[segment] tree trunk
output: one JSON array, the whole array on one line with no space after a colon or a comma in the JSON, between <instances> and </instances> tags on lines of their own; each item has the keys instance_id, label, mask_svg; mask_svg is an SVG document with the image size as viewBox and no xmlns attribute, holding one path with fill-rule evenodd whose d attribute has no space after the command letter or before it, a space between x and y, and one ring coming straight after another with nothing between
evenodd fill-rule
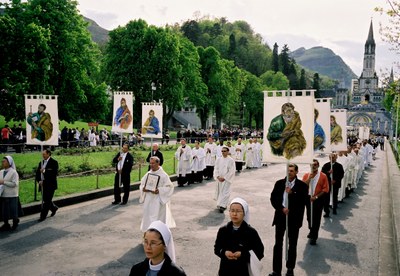
<instances>
[{"instance_id":1,"label":"tree trunk","mask_svg":"<svg viewBox=\"0 0 400 276\"><path fill-rule=\"evenodd\" d=\"M248 123L247 127L252 128L252 122L253 116L253 112L249 111L248 119Z\"/></svg>"},{"instance_id":2,"label":"tree trunk","mask_svg":"<svg viewBox=\"0 0 400 276\"><path fill-rule=\"evenodd\" d=\"M201 128L205 130L208 127L206 126L207 122L208 112L204 109L198 109L197 111L200 118L201 124Z\"/></svg>"},{"instance_id":3,"label":"tree trunk","mask_svg":"<svg viewBox=\"0 0 400 276\"><path fill-rule=\"evenodd\" d=\"M222 107L219 105L218 104L215 108L216 122L216 126L218 130L221 126L222 118Z\"/></svg>"}]
</instances>

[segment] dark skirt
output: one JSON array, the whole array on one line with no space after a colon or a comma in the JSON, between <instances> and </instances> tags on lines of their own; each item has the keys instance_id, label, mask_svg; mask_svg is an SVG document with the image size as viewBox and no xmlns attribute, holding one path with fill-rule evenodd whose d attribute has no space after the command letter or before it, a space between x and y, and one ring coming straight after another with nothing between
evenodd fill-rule
<instances>
[{"instance_id":1,"label":"dark skirt","mask_svg":"<svg viewBox=\"0 0 400 276\"><path fill-rule=\"evenodd\" d=\"M1 204L2 210L1 214L2 216L2 220L4 221L12 219L17 219L18 217L18 197L2 197L1 200Z\"/></svg>"}]
</instances>

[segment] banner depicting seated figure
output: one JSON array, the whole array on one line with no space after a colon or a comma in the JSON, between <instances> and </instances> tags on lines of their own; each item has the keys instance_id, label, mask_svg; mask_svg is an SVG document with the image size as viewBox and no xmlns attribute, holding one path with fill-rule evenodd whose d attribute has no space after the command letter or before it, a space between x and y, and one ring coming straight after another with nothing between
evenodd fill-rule
<instances>
[{"instance_id":1,"label":"banner depicting seated figure","mask_svg":"<svg viewBox=\"0 0 400 276\"><path fill-rule=\"evenodd\" d=\"M119 91L121 92L114 92L113 116L112 131L122 133L133 133L133 126L132 128L133 122L132 110L133 104L133 93L131 92Z\"/></svg>"},{"instance_id":2,"label":"banner depicting seated figure","mask_svg":"<svg viewBox=\"0 0 400 276\"><path fill-rule=\"evenodd\" d=\"M343 109L335 109L331 111L330 121L331 145L331 151L346 151L347 149L347 110Z\"/></svg>"},{"instance_id":3,"label":"banner depicting seated figure","mask_svg":"<svg viewBox=\"0 0 400 276\"><path fill-rule=\"evenodd\" d=\"M330 132L330 117L331 113L330 109L331 99L329 98L321 98L315 99L314 116L314 140L313 145L314 153L331 153Z\"/></svg>"},{"instance_id":4,"label":"banner depicting seated figure","mask_svg":"<svg viewBox=\"0 0 400 276\"><path fill-rule=\"evenodd\" d=\"M364 140L368 140L370 137L370 128L366 126L363 126L359 127L359 139Z\"/></svg>"},{"instance_id":5,"label":"banner depicting seated figure","mask_svg":"<svg viewBox=\"0 0 400 276\"><path fill-rule=\"evenodd\" d=\"M54 146L58 145L59 124L58 111L58 95L25 95L26 135L28 145L49 145Z\"/></svg>"},{"instance_id":6,"label":"banner depicting seated figure","mask_svg":"<svg viewBox=\"0 0 400 276\"><path fill-rule=\"evenodd\" d=\"M163 112L163 108L162 103L152 102L147 103L142 103L142 126L141 131L142 137L155 138L162 138L162 132Z\"/></svg>"},{"instance_id":7,"label":"banner depicting seated figure","mask_svg":"<svg viewBox=\"0 0 400 276\"><path fill-rule=\"evenodd\" d=\"M304 163L308 164L312 163L314 151L313 152L314 130L314 90L301 90L299 91L264 91L264 125L263 162L284 163L290 162L297 163Z\"/></svg>"}]
</instances>

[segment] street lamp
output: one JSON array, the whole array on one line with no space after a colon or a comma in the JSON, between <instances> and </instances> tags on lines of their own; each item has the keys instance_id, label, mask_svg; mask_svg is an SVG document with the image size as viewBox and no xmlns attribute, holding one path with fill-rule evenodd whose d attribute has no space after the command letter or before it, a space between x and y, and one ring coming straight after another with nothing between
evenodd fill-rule
<instances>
[{"instance_id":1,"label":"street lamp","mask_svg":"<svg viewBox=\"0 0 400 276\"><path fill-rule=\"evenodd\" d=\"M242 130L244 128L245 114L245 109L246 105L244 101L243 104L243 108L242 123Z\"/></svg>"},{"instance_id":2,"label":"street lamp","mask_svg":"<svg viewBox=\"0 0 400 276\"><path fill-rule=\"evenodd\" d=\"M151 83L152 96L151 101L153 101L153 95L157 88L154 82Z\"/></svg>"}]
</instances>

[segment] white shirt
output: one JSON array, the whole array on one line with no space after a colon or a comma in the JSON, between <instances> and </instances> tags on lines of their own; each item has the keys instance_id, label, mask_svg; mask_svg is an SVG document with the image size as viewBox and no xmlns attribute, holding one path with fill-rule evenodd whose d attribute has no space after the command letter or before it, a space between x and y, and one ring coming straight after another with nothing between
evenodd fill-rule
<instances>
[{"instance_id":1,"label":"white shirt","mask_svg":"<svg viewBox=\"0 0 400 276\"><path fill-rule=\"evenodd\" d=\"M286 188L283 195L283 200L282 205L285 209L286 208L288 207L287 202L288 204L288 193L286 192ZM289 182L289 187L292 189L293 188L295 184L296 178L291 182Z\"/></svg>"},{"instance_id":2,"label":"white shirt","mask_svg":"<svg viewBox=\"0 0 400 276\"><path fill-rule=\"evenodd\" d=\"M118 170L122 170L124 162L125 162L125 160L127 153L120 153L120 157L122 157L122 158L118 163Z\"/></svg>"}]
</instances>

